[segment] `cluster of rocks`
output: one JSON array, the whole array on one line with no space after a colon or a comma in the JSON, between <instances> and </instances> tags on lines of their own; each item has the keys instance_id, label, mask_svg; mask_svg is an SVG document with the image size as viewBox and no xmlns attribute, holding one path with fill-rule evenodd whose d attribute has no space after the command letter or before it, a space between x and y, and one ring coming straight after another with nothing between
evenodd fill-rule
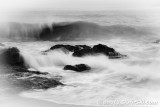
<instances>
[{"instance_id":1,"label":"cluster of rocks","mask_svg":"<svg viewBox=\"0 0 160 107\"><path fill-rule=\"evenodd\" d=\"M127 56L125 55L123 55L116 51L112 48L102 44L94 45L93 47L85 45L78 45L72 46L74 45L68 45L58 44L53 46L48 50L47 50L43 52L48 52L52 50L55 50L60 49L66 52L67 51L72 52L72 56L77 57L82 57L88 55L92 55L101 54L105 55L110 58L122 58ZM88 71L92 68L85 64L78 64L76 65L67 65L62 69L66 70L70 70L78 72Z\"/></svg>"},{"instance_id":2,"label":"cluster of rocks","mask_svg":"<svg viewBox=\"0 0 160 107\"><path fill-rule=\"evenodd\" d=\"M20 53L19 49L15 47L11 47L13 48L4 49L3 52L0 52L1 57L0 60L1 61L4 63L7 68L8 71L4 73L12 74L11 75L9 78L10 83L14 85L16 87L20 87L24 89L47 89L53 87L60 86L64 85L64 84L60 82L60 78L54 78L49 76L50 74L46 72L34 71L29 71L28 68L25 67L24 60ZM59 49L66 50L73 53L71 54L75 57L82 57L88 55L104 54L110 58L119 58L126 57L126 55L123 55L118 52L117 53L114 49L102 44L95 45L92 47L85 45L74 45L76 46L68 45L64 45L61 44L53 46L48 50L44 52L46 53L49 52L49 51ZM91 70L91 69L92 68L85 64L79 64L75 65L68 65L64 66L63 70L70 70L78 72L83 72Z\"/></svg>"},{"instance_id":3,"label":"cluster of rocks","mask_svg":"<svg viewBox=\"0 0 160 107\"><path fill-rule=\"evenodd\" d=\"M65 45L60 44L52 46L49 50L45 51L46 52L50 51L51 50L61 49L64 50L64 49L69 51L74 53L72 55L76 57L82 57L88 55L104 54L105 55L109 57L110 58L119 58L126 57L126 55L123 55L116 51L112 48L102 44L95 45L92 47L85 45L74 45L76 46L69 45Z\"/></svg>"}]
</instances>

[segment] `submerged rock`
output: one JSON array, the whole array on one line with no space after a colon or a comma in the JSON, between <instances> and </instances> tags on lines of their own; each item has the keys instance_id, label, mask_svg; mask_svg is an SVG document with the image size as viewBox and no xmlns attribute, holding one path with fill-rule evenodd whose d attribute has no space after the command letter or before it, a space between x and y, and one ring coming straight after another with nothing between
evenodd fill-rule
<instances>
[{"instance_id":1,"label":"submerged rock","mask_svg":"<svg viewBox=\"0 0 160 107\"><path fill-rule=\"evenodd\" d=\"M13 84L11 84L15 86L13 87L16 87L24 89L46 89L55 87L61 85L63 85L61 82L55 79L51 78L36 76L30 76L32 77L23 78L16 79L18 78L12 78Z\"/></svg>"},{"instance_id":2,"label":"submerged rock","mask_svg":"<svg viewBox=\"0 0 160 107\"><path fill-rule=\"evenodd\" d=\"M46 89L55 87L59 85L63 85L64 84L60 82L60 78L56 77L54 78L53 76L49 75L50 74L46 72L34 71L30 71L25 68L18 66L9 66L7 69L8 72L2 75L9 75L9 77L5 79L8 81L9 86L12 86L14 90L15 89L25 90L32 89Z\"/></svg>"},{"instance_id":3,"label":"submerged rock","mask_svg":"<svg viewBox=\"0 0 160 107\"><path fill-rule=\"evenodd\" d=\"M45 89L55 87L59 85L62 85L62 83L57 79L53 77L54 78L49 77L49 73L45 72L35 71L30 71L25 68L24 68L20 66L9 66L7 69L7 73L6 71L4 75L9 75L9 77L5 79L8 81L9 85L13 86L13 89L17 89L15 88L22 89Z\"/></svg>"},{"instance_id":4,"label":"submerged rock","mask_svg":"<svg viewBox=\"0 0 160 107\"><path fill-rule=\"evenodd\" d=\"M13 86L13 89L17 89L16 88L24 90L33 89L46 89L55 87L59 85L63 85L64 84L60 82L60 79L62 78L56 77L49 75L50 74L46 72L34 71L30 71L24 68L15 66L13 66L9 69L10 71L11 72L6 74L11 76L7 77L9 78L6 78L9 83L9 85Z\"/></svg>"},{"instance_id":5,"label":"submerged rock","mask_svg":"<svg viewBox=\"0 0 160 107\"><path fill-rule=\"evenodd\" d=\"M71 70L79 72L87 71L91 69L88 65L84 64L79 64L77 65L73 65L75 66L69 65L67 65L62 69L67 70Z\"/></svg>"}]
</instances>

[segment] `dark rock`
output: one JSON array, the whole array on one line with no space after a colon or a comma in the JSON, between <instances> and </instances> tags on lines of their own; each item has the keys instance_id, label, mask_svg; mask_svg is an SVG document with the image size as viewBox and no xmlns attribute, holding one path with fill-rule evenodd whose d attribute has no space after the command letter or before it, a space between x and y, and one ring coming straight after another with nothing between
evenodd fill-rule
<instances>
[{"instance_id":1,"label":"dark rock","mask_svg":"<svg viewBox=\"0 0 160 107\"><path fill-rule=\"evenodd\" d=\"M14 47L6 49L2 52L1 56L3 58L0 60L3 60L3 62L9 65L16 66L23 66L24 64L24 62L22 56L20 54L20 50L19 52L18 48Z\"/></svg>"},{"instance_id":2,"label":"dark rock","mask_svg":"<svg viewBox=\"0 0 160 107\"><path fill-rule=\"evenodd\" d=\"M77 65L73 65L75 66L69 65L67 65L62 69L67 70L71 70L75 71L80 72L86 71L92 69L87 65L83 64L79 64Z\"/></svg>"},{"instance_id":3,"label":"dark rock","mask_svg":"<svg viewBox=\"0 0 160 107\"><path fill-rule=\"evenodd\" d=\"M72 52L76 50L77 49L79 48L69 45L65 45L60 44L52 46L49 50L44 51L44 52L48 52L52 50L61 49L65 51L68 50L66 51L71 51ZM44 54L44 53L43 52L43 54Z\"/></svg>"},{"instance_id":4,"label":"dark rock","mask_svg":"<svg viewBox=\"0 0 160 107\"><path fill-rule=\"evenodd\" d=\"M91 69L88 65L84 64L79 64L74 66L79 69L79 72L86 71L86 70L90 70Z\"/></svg>"},{"instance_id":5,"label":"dark rock","mask_svg":"<svg viewBox=\"0 0 160 107\"><path fill-rule=\"evenodd\" d=\"M19 76L23 77L35 75L48 75L50 73L46 72L35 71L31 71L23 69L23 71L21 68L21 72L17 70L16 72L15 70L15 75L19 74ZM20 69L19 68L19 70L20 70Z\"/></svg>"},{"instance_id":6,"label":"dark rock","mask_svg":"<svg viewBox=\"0 0 160 107\"><path fill-rule=\"evenodd\" d=\"M64 49L71 52L78 51L82 49L88 49L92 48L86 45L74 45L76 46L66 45L58 44L53 46L48 50L44 52L47 52L51 50L62 49Z\"/></svg>"},{"instance_id":7,"label":"dark rock","mask_svg":"<svg viewBox=\"0 0 160 107\"><path fill-rule=\"evenodd\" d=\"M114 49L107 46L106 45L98 44L99 45L94 45L93 48L92 48L95 53L96 53L100 52L99 53L103 52L107 52L105 53L110 52L115 52L115 50Z\"/></svg>"},{"instance_id":8,"label":"dark rock","mask_svg":"<svg viewBox=\"0 0 160 107\"><path fill-rule=\"evenodd\" d=\"M8 72L5 73L15 73L19 72L23 73L27 73L39 75L42 74L42 75L46 75L49 73L45 72L35 71L30 71L24 66L24 62L23 58L20 54L20 50L19 52L18 48L14 47L11 48L9 48L2 51L4 52L1 52L1 58L0 60L4 63L7 68L5 69L8 69Z\"/></svg>"},{"instance_id":9,"label":"dark rock","mask_svg":"<svg viewBox=\"0 0 160 107\"><path fill-rule=\"evenodd\" d=\"M77 57L81 57L87 55L88 54L92 54L92 48L90 46L84 45L75 45L79 47L79 50L75 50L72 55Z\"/></svg>"},{"instance_id":10,"label":"dark rock","mask_svg":"<svg viewBox=\"0 0 160 107\"><path fill-rule=\"evenodd\" d=\"M107 46L106 45L98 44L99 45L95 45L92 49L93 49L93 53L101 53L106 55L110 57L119 56L120 54L114 50L114 49Z\"/></svg>"},{"instance_id":11,"label":"dark rock","mask_svg":"<svg viewBox=\"0 0 160 107\"><path fill-rule=\"evenodd\" d=\"M126 55L123 55L117 52L112 48L102 44L94 45L93 48L89 46L85 45L74 45L76 46L66 45L65 45L60 44L56 45L50 48L49 50L45 51L46 52L50 51L51 50L60 49L64 49L68 51L73 52L73 53L72 55L76 57L82 57L88 55L103 54L109 57L110 58L119 58L126 57Z\"/></svg>"},{"instance_id":12,"label":"dark rock","mask_svg":"<svg viewBox=\"0 0 160 107\"><path fill-rule=\"evenodd\" d=\"M69 45L56 45L50 48L50 50L53 50L63 48L69 51L73 51L72 52L76 49L76 47Z\"/></svg>"},{"instance_id":13,"label":"dark rock","mask_svg":"<svg viewBox=\"0 0 160 107\"><path fill-rule=\"evenodd\" d=\"M66 65L63 69L65 70L69 70L78 71L78 70L79 69L74 66L70 65Z\"/></svg>"},{"instance_id":14,"label":"dark rock","mask_svg":"<svg viewBox=\"0 0 160 107\"><path fill-rule=\"evenodd\" d=\"M88 55L103 54L109 57L110 58L118 58L125 57L125 55L123 55L115 51L114 49L107 46L105 45L100 44L93 46L93 48L86 48L79 50L73 52L75 53L71 54L76 57L81 57L87 55Z\"/></svg>"},{"instance_id":15,"label":"dark rock","mask_svg":"<svg viewBox=\"0 0 160 107\"><path fill-rule=\"evenodd\" d=\"M50 74L48 72L44 72L36 71L27 71L30 73L40 75L45 75Z\"/></svg>"},{"instance_id":16,"label":"dark rock","mask_svg":"<svg viewBox=\"0 0 160 107\"><path fill-rule=\"evenodd\" d=\"M92 49L83 49L75 51L74 51L72 55L76 57L80 57L88 55L94 54Z\"/></svg>"},{"instance_id":17,"label":"dark rock","mask_svg":"<svg viewBox=\"0 0 160 107\"><path fill-rule=\"evenodd\" d=\"M25 90L32 89L46 89L55 87L59 85L63 85L60 81L61 78L60 77L56 77L50 76L47 72L31 71L30 71L25 68L14 66L9 69L13 71L9 71L11 72L7 74L11 75L7 78L7 82L8 81L10 86L14 86L13 87L15 90L16 88Z\"/></svg>"},{"instance_id":18,"label":"dark rock","mask_svg":"<svg viewBox=\"0 0 160 107\"><path fill-rule=\"evenodd\" d=\"M91 49L91 47L86 45L75 45L75 47L79 48L77 50L86 49ZM75 51L76 51L76 50L75 50Z\"/></svg>"}]
</instances>

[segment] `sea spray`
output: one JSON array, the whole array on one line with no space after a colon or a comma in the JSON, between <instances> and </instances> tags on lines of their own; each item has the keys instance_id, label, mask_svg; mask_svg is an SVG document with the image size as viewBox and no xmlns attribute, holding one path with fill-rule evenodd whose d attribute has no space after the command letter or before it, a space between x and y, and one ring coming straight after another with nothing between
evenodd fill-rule
<instances>
[{"instance_id":1,"label":"sea spray","mask_svg":"<svg viewBox=\"0 0 160 107\"><path fill-rule=\"evenodd\" d=\"M119 38L129 39L144 40L144 38L147 39L155 40L159 38L158 34L157 36L157 32L159 29L159 27L155 28L156 27L136 26L131 26L118 24L114 25L100 25L93 22L82 21L68 22L64 22L60 22L59 23L55 22L48 24L42 24L38 23L34 24L30 23L22 23L10 22L3 24L6 26L0 27L0 35L1 41L48 41L66 41L85 40L96 40L111 39L116 37Z\"/></svg>"},{"instance_id":2,"label":"sea spray","mask_svg":"<svg viewBox=\"0 0 160 107\"><path fill-rule=\"evenodd\" d=\"M83 104L88 105L97 104L97 101L102 100L135 100L139 99L152 100L159 100L160 91L158 91L160 88L158 85L160 82L158 82L160 79L159 67L158 66L160 62L154 61L145 65L129 65L132 61L128 59L120 60L113 60L103 55L90 56L90 55L83 57L79 58L71 56L72 55L59 50L55 50L45 55L41 54L37 55L30 55L26 56L23 52L22 56L24 57L25 61L28 66L37 70L47 71L54 75L54 74L62 75L62 81L69 86L63 87L58 87L54 89L50 89L46 91L34 91L21 94L27 97L31 97L46 100L60 103ZM86 73L79 73L72 71L64 71L63 66L68 64L73 65L77 64L81 64L81 63L89 65L92 69ZM156 90L156 93L152 92Z\"/></svg>"},{"instance_id":3,"label":"sea spray","mask_svg":"<svg viewBox=\"0 0 160 107\"><path fill-rule=\"evenodd\" d=\"M50 75L39 75L41 81L31 81L34 83L41 83L45 86L46 83L42 77L48 78L48 76L53 77L58 75L65 86L60 86L55 88L51 88L47 90L42 90L18 91L24 97L35 98L60 103L86 105L105 105L110 100L114 105L116 101L120 102L129 100L129 102L136 101L160 101L160 83L159 66L160 62L159 51L160 47L159 43L154 41L159 41L159 21L159 12L155 12L158 15L154 15L154 12L122 11L84 12L54 12L39 12L28 12L25 14L13 18L14 22L10 21L9 24L1 24L0 29L0 41L7 47L17 47L20 51L20 53L25 62L25 66L30 70L34 70L42 72L48 72ZM68 53L58 50L44 54L43 52L56 44L67 44L74 45L81 44L94 45L102 42L106 45L112 47L121 53L129 57L125 59L109 59L105 55L87 56L79 58L71 56L71 53ZM91 70L84 72L77 72L69 70L65 71L63 67L68 64L73 65L82 63L90 66ZM1 69L3 72L11 70L6 66L5 69ZM1 90L6 90L2 84L1 86ZM14 91L14 87L12 87L10 93ZM13 78L9 78L13 82ZM5 91L1 91L1 95ZM1 82L6 83L1 80ZM19 81L18 77L17 81Z\"/></svg>"}]
</instances>

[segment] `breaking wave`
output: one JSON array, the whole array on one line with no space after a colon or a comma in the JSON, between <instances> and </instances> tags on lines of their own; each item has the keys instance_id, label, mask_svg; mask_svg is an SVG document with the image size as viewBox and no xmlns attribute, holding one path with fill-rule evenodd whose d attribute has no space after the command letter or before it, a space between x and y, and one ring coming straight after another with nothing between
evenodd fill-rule
<instances>
[{"instance_id":1,"label":"breaking wave","mask_svg":"<svg viewBox=\"0 0 160 107\"><path fill-rule=\"evenodd\" d=\"M59 41L63 41L72 40L70 41L77 40L100 40L105 38L107 39L115 37L122 38L120 37L131 38L152 37L153 39L155 34L156 36L156 34L153 29L154 28L139 26L134 26L120 25L116 25L104 26L89 22L78 21L76 22L64 22L54 23L50 25L48 24L35 24L15 23L8 23L8 24L3 26L0 28L1 34L1 41L3 40L22 41L35 41L40 40L53 41L57 40Z\"/></svg>"}]
</instances>

